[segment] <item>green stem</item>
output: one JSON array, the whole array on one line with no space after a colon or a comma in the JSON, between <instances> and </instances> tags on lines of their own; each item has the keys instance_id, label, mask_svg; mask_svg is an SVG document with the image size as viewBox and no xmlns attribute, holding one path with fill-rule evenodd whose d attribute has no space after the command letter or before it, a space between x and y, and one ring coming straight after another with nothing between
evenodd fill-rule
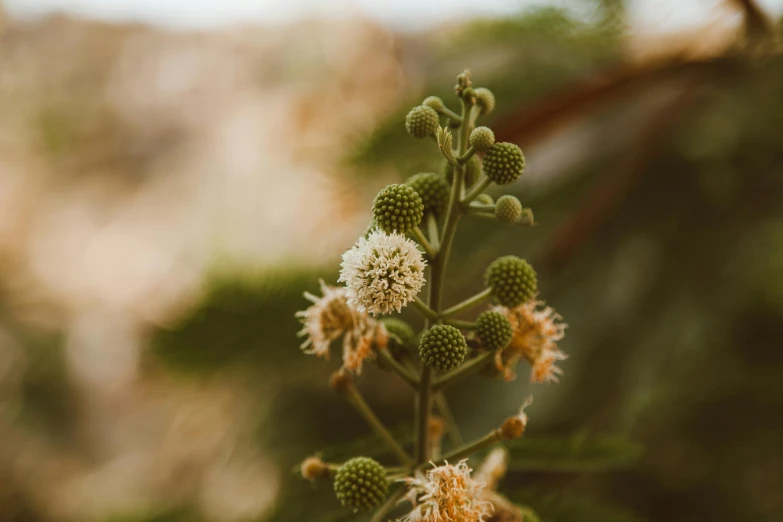
<instances>
[{"instance_id":1,"label":"green stem","mask_svg":"<svg viewBox=\"0 0 783 522\"><path fill-rule=\"evenodd\" d=\"M468 215L485 219L495 220L497 218L496 217L494 213L480 212L467 211Z\"/></svg>"},{"instance_id":2,"label":"green stem","mask_svg":"<svg viewBox=\"0 0 783 522\"><path fill-rule=\"evenodd\" d=\"M391 512L404 495L407 489L406 487L403 487L388 497L386 501L375 513L370 522L385 522L385 519L389 512Z\"/></svg>"},{"instance_id":3,"label":"green stem","mask_svg":"<svg viewBox=\"0 0 783 522\"><path fill-rule=\"evenodd\" d=\"M501 440L500 431L496 429L483 437L477 440L462 446L443 456L440 460L443 461L448 461L457 462L467 457L480 450L495 444Z\"/></svg>"},{"instance_id":4,"label":"green stem","mask_svg":"<svg viewBox=\"0 0 783 522\"><path fill-rule=\"evenodd\" d=\"M435 250L439 250L439 236L437 220L436 216L433 213L429 212L426 217L427 223L427 229L430 242L432 246Z\"/></svg>"},{"instance_id":5,"label":"green stem","mask_svg":"<svg viewBox=\"0 0 783 522\"><path fill-rule=\"evenodd\" d=\"M392 435L376 415L360 393L352 383L347 390L347 397L349 401L364 418L367 422L378 434L384 441L388 447L401 463L406 466L412 464L412 459Z\"/></svg>"},{"instance_id":6,"label":"green stem","mask_svg":"<svg viewBox=\"0 0 783 522\"><path fill-rule=\"evenodd\" d=\"M483 291L445 310L440 314L442 318L447 318L485 302L491 298L491 289L488 288Z\"/></svg>"},{"instance_id":7,"label":"green stem","mask_svg":"<svg viewBox=\"0 0 783 522\"><path fill-rule=\"evenodd\" d=\"M491 183L491 180L484 174L469 190L468 192L462 200L461 203L466 206L485 190Z\"/></svg>"},{"instance_id":8,"label":"green stem","mask_svg":"<svg viewBox=\"0 0 783 522\"><path fill-rule=\"evenodd\" d=\"M463 440L458 426L450 408L445 394L441 392L437 392L435 396L435 401L438 409L441 415L444 419L446 423L448 436L451 442L452 446L457 447L463 445Z\"/></svg>"},{"instance_id":9,"label":"green stem","mask_svg":"<svg viewBox=\"0 0 783 522\"><path fill-rule=\"evenodd\" d=\"M417 226L412 229L412 234L422 247L431 261L438 254L426 237L418 226Z\"/></svg>"},{"instance_id":10,"label":"green stem","mask_svg":"<svg viewBox=\"0 0 783 522\"><path fill-rule=\"evenodd\" d=\"M467 210L471 212L477 211L481 211L482 212L486 211L490 212L494 214L496 208L496 204L482 204L474 202L471 202Z\"/></svg>"},{"instance_id":11,"label":"green stem","mask_svg":"<svg viewBox=\"0 0 783 522\"><path fill-rule=\"evenodd\" d=\"M475 322L465 321L454 319L444 319L443 323L460 329L467 330L475 330L477 326Z\"/></svg>"},{"instance_id":12,"label":"green stem","mask_svg":"<svg viewBox=\"0 0 783 522\"><path fill-rule=\"evenodd\" d=\"M439 314L432 309L417 296L416 296L412 302L419 312L428 320L435 321L439 319Z\"/></svg>"},{"instance_id":13,"label":"green stem","mask_svg":"<svg viewBox=\"0 0 783 522\"><path fill-rule=\"evenodd\" d=\"M475 154L475 150L471 145L464 154L458 157L457 160L459 164L463 165Z\"/></svg>"},{"instance_id":14,"label":"green stem","mask_svg":"<svg viewBox=\"0 0 783 522\"><path fill-rule=\"evenodd\" d=\"M439 390L463 378L479 371L486 367L492 360L494 356L494 352L485 352L463 364L456 369L442 376L436 380L433 386Z\"/></svg>"},{"instance_id":15,"label":"green stem","mask_svg":"<svg viewBox=\"0 0 783 522\"><path fill-rule=\"evenodd\" d=\"M387 367L415 389L417 389L419 385L419 379L406 367L394 358L388 349L382 349L377 351L378 357Z\"/></svg>"},{"instance_id":16,"label":"green stem","mask_svg":"<svg viewBox=\"0 0 783 522\"><path fill-rule=\"evenodd\" d=\"M447 117L455 123L461 124L462 118L454 112L444 106L443 108L436 111L442 115Z\"/></svg>"}]
</instances>

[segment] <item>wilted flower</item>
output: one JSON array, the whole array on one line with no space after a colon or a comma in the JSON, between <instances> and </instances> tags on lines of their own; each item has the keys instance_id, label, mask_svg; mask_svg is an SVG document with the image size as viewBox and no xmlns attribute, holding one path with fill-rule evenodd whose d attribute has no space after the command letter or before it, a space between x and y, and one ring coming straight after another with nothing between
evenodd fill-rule
<instances>
[{"instance_id":1,"label":"wilted flower","mask_svg":"<svg viewBox=\"0 0 783 522\"><path fill-rule=\"evenodd\" d=\"M305 326L298 334L307 337L301 346L306 353L328 358L330 344L343 335L343 362L346 369L360 373L364 359L371 355L373 342L385 347L388 336L384 328L377 322L348 302L346 288L332 287L320 280L320 285L323 296L321 297L305 292L305 297L313 303L308 309L296 313Z\"/></svg>"},{"instance_id":2,"label":"wilted flower","mask_svg":"<svg viewBox=\"0 0 783 522\"><path fill-rule=\"evenodd\" d=\"M424 283L425 260L414 242L397 233L387 234L376 229L367 238L361 237L352 248L343 254L342 268L339 281L346 283L348 303L357 309L374 315L398 312L416 297Z\"/></svg>"},{"instance_id":3,"label":"wilted flower","mask_svg":"<svg viewBox=\"0 0 783 522\"><path fill-rule=\"evenodd\" d=\"M414 505L413 511L400 520L404 522L483 522L492 511L492 505L483 498L484 484L470 478L471 470L464 459L456 465L447 464L429 469L425 475L419 473L415 477L404 480L411 489L405 499Z\"/></svg>"},{"instance_id":4,"label":"wilted flower","mask_svg":"<svg viewBox=\"0 0 783 522\"><path fill-rule=\"evenodd\" d=\"M536 383L552 381L557 382L562 370L556 366L557 361L564 359L568 356L557 347L557 342L564 337L564 331L567 325L561 321L562 317L541 301L531 300L515 308L496 307L495 310L506 315L514 331L514 335L508 346L497 354L495 360L497 368L504 373L506 380L513 380L515 376L512 367L520 357L524 357L532 366L531 382Z\"/></svg>"}]
</instances>

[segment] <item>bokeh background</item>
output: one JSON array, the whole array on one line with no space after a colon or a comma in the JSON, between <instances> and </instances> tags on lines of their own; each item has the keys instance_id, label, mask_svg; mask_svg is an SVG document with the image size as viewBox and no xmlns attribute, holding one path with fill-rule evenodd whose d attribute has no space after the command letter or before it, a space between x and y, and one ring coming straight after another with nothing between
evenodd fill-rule
<instances>
[{"instance_id":1,"label":"bokeh background","mask_svg":"<svg viewBox=\"0 0 783 522\"><path fill-rule=\"evenodd\" d=\"M458 234L447 297L453 303L480 289L483 269L498 254L516 254L530 259L540 272L542 294L570 325L561 347L570 355L560 384L529 386L525 367L511 384L478 377L451 391L450 398L466 436L479 436L534 394L527 440L512 449L512 469L500 490L535 509L544 521L783 521L783 59L780 43L783 2L776 0L614 0L451 2L332 2L5 0L0 13L0 520L19 522L83 521L166 522L348 520L325 484L313 486L296 476L296 463L316 450L334 460L378 450L361 418L327 388L328 375L340 364L301 355L294 312L307 306L301 292L316 290L319 276L334 284L341 254L367 226L371 197L383 185L438 167L437 149L404 134L403 115L430 93L452 104L454 76L468 66L476 84L494 90L500 106L488 121L500 140L517 142L527 154L527 172L511 190L535 212L538 228L511 228L465 219ZM411 393L389 375L370 367L359 386L403 441L410 426Z\"/></svg>"}]
</instances>

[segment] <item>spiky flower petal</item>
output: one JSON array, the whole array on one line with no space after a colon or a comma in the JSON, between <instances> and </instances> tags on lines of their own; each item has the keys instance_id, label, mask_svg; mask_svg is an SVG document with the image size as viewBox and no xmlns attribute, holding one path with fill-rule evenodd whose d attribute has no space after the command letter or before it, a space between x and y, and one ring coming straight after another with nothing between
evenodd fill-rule
<instances>
[{"instance_id":1,"label":"spiky flower petal","mask_svg":"<svg viewBox=\"0 0 783 522\"><path fill-rule=\"evenodd\" d=\"M515 334L506 349L496 355L496 367L504 373L506 380L513 380L515 376L512 367L520 357L524 357L532 366L531 382L536 383L553 381L557 382L562 370L556 366L557 361L566 359L567 355L558 348L557 344L563 337L567 324L563 323L560 315L540 301L531 300L515 308L495 307L495 311L502 313L509 319Z\"/></svg>"},{"instance_id":2,"label":"spiky flower petal","mask_svg":"<svg viewBox=\"0 0 783 522\"><path fill-rule=\"evenodd\" d=\"M415 476L404 480L410 489L405 499L412 503L414 507L410 513L401 519L401 522L484 522L492 511L492 505L483 498L484 484L470 478L471 470L464 459L456 465L447 464L429 469L425 475L419 473Z\"/></svg>"},{"instance_id":3,"label":"spiky flower petal","mask_svg":"<svg viewBox=\"0 0 783 522\"><path fill-rule=\"evenodd\" d=\"M424 284L424 274L425 262L421 253L414 242L399 234L388 234L376 229L367 238L361 237L350 250L344 253L339 281L346 283L348 303L358 309L374 315L398 312L415 298Z\"/></svg>"},{"instance_id":4,"label":"spiky flower petal","mask_svg":"<svg viewBox=\"0 0 783 522\"><path fill-rule=\"evenodd\" d=\"M301 346L305 353L327 358L330 354L329 349L332 342L343 335L343 360L345 368L356 373L361 373L363 361L370 355L373 342L385 345L388 335L384 329L365 312L359 310L348 302L347 290L342 287L332 287L320 280L320 285L322 294L321 298L305 291L305 298L314 303L305 310L297 312L296 316L300 318L304 326L298 335L306 338Z\"/></svg>"}]
</instances>

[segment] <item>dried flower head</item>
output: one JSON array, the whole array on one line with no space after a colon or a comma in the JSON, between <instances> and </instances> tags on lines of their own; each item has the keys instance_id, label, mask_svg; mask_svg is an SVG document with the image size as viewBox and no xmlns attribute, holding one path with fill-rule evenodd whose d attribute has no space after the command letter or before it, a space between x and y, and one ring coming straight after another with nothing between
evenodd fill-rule
<instances>
[{"instance_id":1,"label":"dried flower head","mask_svg":"<svg viewBox=\"0 0 783 522\"><path fill-rule=\"evenodd\" d=\"M339 280L346 283L348 304L374 315L398 312L416 297L424 283L424 274L425 262L422 254L416 247L414 242L397 233L387 234L376 229L367 238L361 237L352 248L343 254L342 268Z\"/></svg>"},{"instance_id":2,"label":"dried flower head","mask_svg":"<svg viewBox=\"0 0 783 522\"><path fill-rule=\"evenodd\" d=\"M496 355L496 367L503 372L506 380L513 380L515 376L512 367L522 356L532 365L531 382L536 383L552 381L557 382L562 370L556 366L557 361L567 358L566 354L559 350L556 343L564 337L564 331L568 324L562 323L562 317L541 301L531 300L515 308L496 307L495 310L506 315L514 331L514 335L507 348Z\"/></svg>"},{"instance_id":3,"label":"dried flower head","mask_svg":"<svg viewBox=\"0 0 783 522\"><path fill-rule=\"evenodd\" d=\"M482 498L484 484L472 479L470 475L471 470L464 459L456 465L447 464L429 469L425 475L419 474L415 477L404 480L411 489L405 499L414 505L413 510L400 521L405 522L444 522L448 521L473 522L483 522L492 510L492 505Z\"/></svg>"},{"instance_id":4,"label":"dried flower head","mask_svg":"<svg viewBox=\"0 0 783 522\"><path fill-rule=\"evenodd\" d=\"M360 373L364 359L371 355L373 342L385 346L388 334L377 322L348 302L348 294L346 288L329 286L321 280L320 285L322 294L321 298L305 291L305 298L313 303L308 309L296 313L304 325L303 329L299 332L299 336L307 336L301 346L305 353L328 358L330 353L329 348L333 341L343 335L343 360L345 369Z\"/></svg>"}]
</instances>

